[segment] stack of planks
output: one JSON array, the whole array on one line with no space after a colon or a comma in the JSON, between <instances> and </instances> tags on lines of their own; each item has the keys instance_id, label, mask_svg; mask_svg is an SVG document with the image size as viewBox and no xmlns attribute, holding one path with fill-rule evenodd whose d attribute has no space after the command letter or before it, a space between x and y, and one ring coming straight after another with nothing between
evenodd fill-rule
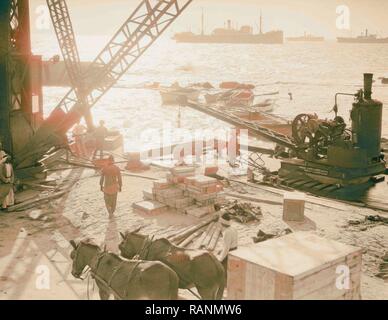
<instances>
[{"instance_id":1,"label":"stack of planks","mask_svg":"<svg viewBox=\"0 0 388 320\"><path fill-rule=\"evenodd\" d=\"M205 220L198 224L184 228L180 230L167 230L161 234L158 235L159 238L166 238L172 243L180 247L190 249L203 249L207 250L211 252L215 250L220 239L222 234L222 227L218 221L219 217L215 214L214 216Z\"/></svg>"}]
</instances>

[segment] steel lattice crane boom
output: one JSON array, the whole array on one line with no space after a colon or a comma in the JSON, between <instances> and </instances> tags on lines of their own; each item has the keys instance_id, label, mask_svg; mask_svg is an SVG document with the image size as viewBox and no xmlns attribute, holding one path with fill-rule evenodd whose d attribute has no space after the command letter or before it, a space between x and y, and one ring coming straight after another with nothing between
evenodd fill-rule
<instances>
[{"instance_id":1,"label":"steel lattice crane boom","mask_svg":"<svg viewBox=\"0 0 388 320\"><path fill-rule=\"evenodd\" d=\"M93 77L95 83L85 83L85 99L88 109L94 106L104 95L127 71L177 18L193 0L142 0L135 10L92 63L87 72L87 77L90 78L94 70L99 70ZM35 164L47 152L53 147L64 143L65 133L82 117L84 104L78 100L76 89L72 88L61 101L38 131L15 160L17 167L27 167Z\"/></svg>"},{"instance_id":2,"label":"steel lattice crane boom","mask_svg":"<svg viewBox=\"0 0 388 320\"><path fill-rule=\"evenodd\" d=\"M76 93L78 99L84 106L84 113L87 125L91 129L93 129L93 123L90 111L86 105L84 83L84 79L81 67L81 62L77 45L74 31L70 16L69 10L67 5L66 0L46 0L49 10L52 22L62 54L66 68L67 73L71 84Z\"/></svg>"}]
</instances>

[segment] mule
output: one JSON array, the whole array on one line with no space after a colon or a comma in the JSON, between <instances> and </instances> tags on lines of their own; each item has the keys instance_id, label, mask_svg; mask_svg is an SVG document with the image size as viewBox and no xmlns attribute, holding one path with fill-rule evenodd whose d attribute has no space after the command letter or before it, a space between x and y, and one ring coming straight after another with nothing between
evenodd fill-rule
<instances>
[{"instance_id":1,"label":"mule","mask_svg":"<svg viewBox=\"0 0 388 320\"><path fill-rule=\"evenodd\" d=\"M86 266L89 266L92 275L98 287L101 300L108 300L113 295L116 300L178 300L178 290L179 278L172 269L160 262L140 261L129 261L121 259L118 255L102 250L98 246L87 241L83 241L78 244L71 240L70 242L74 249L71 253L72 265L72 275L80 280Z\"/></svg>"},{"instance_id":2,"label":"mule","mask_svg":"<svg viewBox=\"0 0 388 320\"><path fill-rule=\"evenodd\" d=\"M175 271L179 278L179 288L184 289L189 289L196 287L199 294L203 300L222 300L225 284L225 272L223 266L214 255L204 250L194 250L186 249L175 246L166 239L150 240L147 236L139 234L136 232L127 232L126 234L120 233L123 239L119 246L121 254L124 258L131 259L141 252L145 255L141 256L142 260L159 261L165 264Z\"/></svg>"}]
</instances>

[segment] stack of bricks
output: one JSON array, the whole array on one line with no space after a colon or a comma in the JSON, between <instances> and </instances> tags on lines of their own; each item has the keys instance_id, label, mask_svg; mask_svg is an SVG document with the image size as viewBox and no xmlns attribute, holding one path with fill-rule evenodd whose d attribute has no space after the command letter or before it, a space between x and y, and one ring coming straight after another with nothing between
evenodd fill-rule
<instances>
[{"instance_id":1,"label":"stack of bricks","mask_svg":"<svg viewBox=\"0 0 388 320\"><path fill-rule=\"evenodd\" d=\"M222 203L226 200L221 192L224 188L216 179L200 175L198 176L195 175L195 168L187 167L177 167L170 170L165 179L162 179L154 182L152 190L147 190L143 191L145 200L150 201L156 201L169 207L176 210L179 213L195 216L201 218L215 212L214 205L218 203Z\"/></svg>"}]
</instances>

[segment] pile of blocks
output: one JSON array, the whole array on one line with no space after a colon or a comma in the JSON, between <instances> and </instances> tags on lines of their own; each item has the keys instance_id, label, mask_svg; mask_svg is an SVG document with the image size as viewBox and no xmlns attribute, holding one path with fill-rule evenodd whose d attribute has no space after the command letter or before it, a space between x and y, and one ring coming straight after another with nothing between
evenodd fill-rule
<instances>
[{"instance_id":1,"label":"pile of blocks","mask_svg":"<svg viewBox=\"0 0 388 320\"><path fill-rule=\"evenodd\" d=\"M171 169L165 179L155 181L152 189L143 191L145 202L158 203L166 209L173 209L182 214L186 214L201 218L215 212L214 205L225 203L225 197L222 192L223 190L223 185L219 183L217 179L195 174L195 168L191 167L177 167ZM149 211L149 213L160 213L160 205L157 212ZM133 206L138 208L139 203Z\"/></svg>"}]
</instances>

